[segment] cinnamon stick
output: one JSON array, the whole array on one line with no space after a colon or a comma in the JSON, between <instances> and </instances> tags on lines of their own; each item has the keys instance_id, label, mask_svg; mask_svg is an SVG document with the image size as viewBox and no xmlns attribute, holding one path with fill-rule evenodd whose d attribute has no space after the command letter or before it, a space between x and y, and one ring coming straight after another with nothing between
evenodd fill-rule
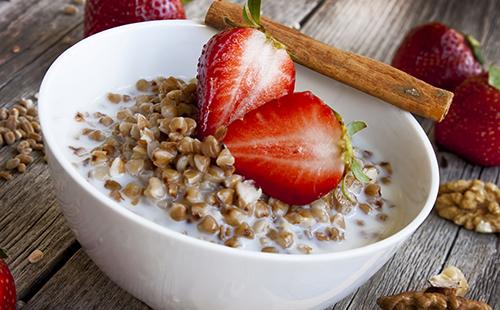
<instances>
[{"instance_id":1,"label":"cinnamon stick","mask_svg":"<svg viewBox=\"0 0 500 310\"><path fill-rule=\"evenodd\" d=\"M285 45L289 53L296 62L318 72L373 96L377 97L402 109L436 121L441 121L447 113L453 97L452 93L442 89L434 87L391 66L367 57L333 47L305 35L296 30L263 17L261 23L268 33ZM225 22L226 17L239 26L246 26L242 16L242 6L224 1L214 1L207 12L205 19L206 24L221 30L232 27Z\"/></svg>"}]
</instances>

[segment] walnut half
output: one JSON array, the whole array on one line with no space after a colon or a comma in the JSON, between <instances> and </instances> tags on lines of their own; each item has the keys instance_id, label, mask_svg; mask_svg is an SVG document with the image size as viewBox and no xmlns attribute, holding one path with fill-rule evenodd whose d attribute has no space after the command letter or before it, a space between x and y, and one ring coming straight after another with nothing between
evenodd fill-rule
<instances>
[{"instance_id":1,"label":"walnut half","mask_svg":"<svg viewBox=\"0 0 500 310\"><path fill-rule=\"evenodd\" d=\"M440 186L439 193L436 203L435 208L439 216L452 221L456 224L462 226L467 229L482 233L496 233L500 232L500 190L497 185L477 180L457 180Z\"/></svg>"},{"instance_id":2,"label":"walnut half","mask_svg":"<svg viewBox=\"0 0 500 310\"><path fill-rule=\"evenodd\" d=\"M438 275L431 277L429 280L432 286L423 291L410 291L391 296L385 296L378 298L377 303L382 310L493 310L490 306L484 302L471 300L462 297L468 289L468 285L464 275L458 268L452 266L448 266Z\"/></svg>"},{"instance_id":3,"label":"walnut half","mask_svg":"<svg viewBox=\"0 0 500 310\"><path fill-rule=\"evenodd\" d=\"M449 266L444 268L442 272L438 275L432 276L429 280L431 286L441 288L451 288L456 289L456 294L459 296L464 296L468 290L469 286L465 277L461 270L453 266Z\"/></svg>"},{"instance_id":4,"label":"walnut half","mask_svg":"<svg viewBox=\"0 0 500 310\"><path fill-rule=\"evenodd\" d=\"M386 310L424 310L428 309L437 310L492 310L492 308L484 302L469 300L463 297L456 295L455 289L445 288L437 288L431 287L424 291L415 291L405 292L397 295L380 297L377 302L381 309Z\"/></svg>"}]
</instances>

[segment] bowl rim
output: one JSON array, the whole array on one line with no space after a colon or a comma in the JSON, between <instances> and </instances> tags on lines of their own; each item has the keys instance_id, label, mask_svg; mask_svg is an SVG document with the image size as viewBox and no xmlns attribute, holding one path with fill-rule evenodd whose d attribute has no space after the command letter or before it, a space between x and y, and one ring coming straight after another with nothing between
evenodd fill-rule
<instances>
[{"instance_id":1,"label":"bowl rim","mask_svg":"<svg viewBox=\"0 0 500 310\"><path fill-rule=\"evenodd\" d=\"M330 261L365 255L398 245L409 237L424 221L432 209L438 191L439 181L439 171L436 157L432 146L422 127L409 112L401 111L408 124L417 135L423 144L429 160L431 175L431 185L424 205L411 222L397 232L382 240L357 248L335 252L320 253L309 255L264 253L256 251L237 249L191 237L149 220L129 210L99 191L82 176L55 144L55 138L51 136L48 123L48 115L50 115L50 101L47 100L50 85L54 81L56 72L75 51L84 47L92 42L104 39L109 36L118 35L136 29L143 29L159 27L173 27L208 28L203 24L188 20L163 20L161 21L152 21L130 24L106 30L81 40L58 56L46 73L40 87L38 103L41 128L44 135L45 145L50 151L57 162L70 177L84 192L115 212L117 216L122 216L134 224L139 225L178 242L186 243L191 246L227 255L250 259L254 259L266 261L295 262L299 261L308 262Z\"/></svg>"}]
</instances>

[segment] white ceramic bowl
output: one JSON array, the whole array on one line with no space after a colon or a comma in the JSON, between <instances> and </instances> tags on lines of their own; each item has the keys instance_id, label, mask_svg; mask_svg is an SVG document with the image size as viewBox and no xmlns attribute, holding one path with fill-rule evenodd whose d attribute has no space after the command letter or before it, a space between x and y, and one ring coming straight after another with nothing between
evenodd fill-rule
<instances>
[{"instance_id":1,"label":"white ceramic bowl","mask_svg":"<svg viewBox=\"0 0 500 310\"><path fill-rule=\"evenodd\" d=\"M438 167L431 145L422 129L411 115L373 98L302 67L297 66L297 90L309 89L330 104L348 120L364 118L369 127L357 139L368 142L370 148L392 163L395 171L393 180L397 185L392 197L400 209L396 232L384 240L360 248L334 253L310 255L281 255L244 251L213 244L177 233L134 214L94 188L79 173L67 158L68 138L75 111L87 111L88 104L109 91L133 84L138 78L165 75L192 77L196 76L196 66L202 47L216 31L212 29L189 21L159 21L128 25L109 30L83 40L62 54L51 67L44 78L39 95L39 111L51 173L64 215L85 251L92 259L113 281L152 307L158 309L320 309L337 302L367 281L394 253L424 220L430 211L437 194L438 183Z\"/></svg>"}]
</instances>

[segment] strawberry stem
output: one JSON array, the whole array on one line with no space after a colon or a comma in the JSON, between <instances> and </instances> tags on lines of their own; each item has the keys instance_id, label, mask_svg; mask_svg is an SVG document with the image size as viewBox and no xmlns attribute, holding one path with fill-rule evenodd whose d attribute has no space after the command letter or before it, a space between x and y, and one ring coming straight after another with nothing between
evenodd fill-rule
<instances>
[{"instance_id":1,"label":"strawberry stem","mask_svg":"<svg viewBox=\"0 0 500 310\"><path fill-rule=\"evenodd\" d=\"M6 259L8 257L5 251L1 248L0 249L0 259Z\"/></svg>"},{"instance_id":2,"label":"strawberry stem","mask_svg":"<svg viewBox=\"0 0 500 310\"><path fill-rule=\"evenodd\" d=\"M362 168L359 162L356 158L353 158L353 161L351 166L351 170L353 174L357 180L363 183L367 183L371 181L369 177L364 173Z\"/></svg>"},{"instance_id":3,"label":"strawberry stem","mask_svg":"<svg viewBox=\"0 0 500 310\"><path fill-rule=\"evenodd\" d=\"M223 18L224 23L229 26L235 28L239 27L236 23L232 21L229 17L225 16Z\"/></svg>"},{"instance_id":4,"label":"strawberry stem","mask_svg":"<svg viewBox=\"0 0 500 310\"><path fill-rule=\"evenodd\" d=\"M488 71L488 81L489 85L500 91L500 67L494 66L490 66L490 67Z\"/></svg>"},{"instance_id":5,"label":"strawberry stem","mask_svg":"<svg viewBox=\"0 0 500 310\"><path fill-rule=\"evenodd\" d=\"M354 198L352 198L352 197L346 188L345 183L346 178L345 175L342 179L341 184L341 191L344 197L352 203L354 203L356 202Z\"/></svg>"}]
</instances>

